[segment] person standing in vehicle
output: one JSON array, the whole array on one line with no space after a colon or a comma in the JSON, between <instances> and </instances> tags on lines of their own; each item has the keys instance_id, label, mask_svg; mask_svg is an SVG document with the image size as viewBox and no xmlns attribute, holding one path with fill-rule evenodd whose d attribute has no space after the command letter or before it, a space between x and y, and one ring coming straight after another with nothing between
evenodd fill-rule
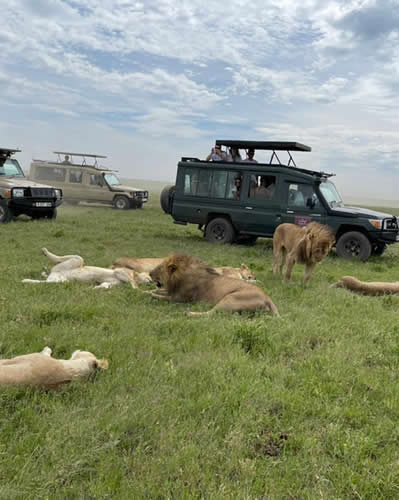
<instances>
[{"instance_id":1,"label":"person standing in vehicle","mask_svg":"<svg viewBox=\"0 0 399 500\"><path fill-rule=\"evenodd\" d=\"M219 145L215 145L212 149L208 156L206 157L206 161L227 161L227 157L226 153L221 150L221 146Z\"/></svg>"},{"instance_id":2,"label":"person standing in vehicle","mask_svg":"<svg viewBox=\"0 0 399 500\"><path fill-rule=\"evenodd\" d=\"M236 147L231 147L230 146L229 153L227 156L227 160L231 162L241 162L242 160L241 155L238 148Z\"/></svg>"},{"instance_id":3,"label":"person standing in vehicle","mask_svg":"<svg viewBox=\"0 0 399 500\"><path fill-rule=\"evenodd\" d=\"M258 163L257 160L254 159L255 150L252 148L251 148L247 150L247 157L244 161L244 162L257 163Z\"/></svg>"}]
</instances>

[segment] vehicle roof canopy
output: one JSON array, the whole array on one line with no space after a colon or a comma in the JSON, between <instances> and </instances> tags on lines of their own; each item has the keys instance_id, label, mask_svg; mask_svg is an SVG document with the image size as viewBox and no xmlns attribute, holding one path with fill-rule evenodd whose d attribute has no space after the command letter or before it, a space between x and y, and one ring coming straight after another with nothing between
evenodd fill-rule
<instances>
[{"instance_id":1,"label":"vehicle roof canopy","mask_svg":"<svg viewBox=\"0 0 399 500\"><path fill-rule=\"evenodd\" d=\"M0 148L0 166L2 166L8 158L10 158L13 154L17 152L22 152L20 151L22 150L18 149Z\"/></svg>"},{"instance_id":2,"label":"vehicle roof canopy","mask_svg":"<svg viewBox=\"0 0 399 500\"><path fill-rule=\"evenodd\" d=\"M235 140L216 140L216 145L246 149L266 150L277 151L297 151L310 152L312 147L296 142L278 141L257 141Z\"/></svg>"}]
</instances>

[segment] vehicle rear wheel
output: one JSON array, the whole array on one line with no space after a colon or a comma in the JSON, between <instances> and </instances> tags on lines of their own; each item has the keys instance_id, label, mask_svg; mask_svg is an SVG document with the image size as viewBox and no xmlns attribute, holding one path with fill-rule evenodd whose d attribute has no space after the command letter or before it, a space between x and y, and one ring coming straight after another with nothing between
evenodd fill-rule
<instances>
[{"instance_id":1,"label":"vehicle rear wheel","mask_svg":"<svg viewBox=\"0 0 399 500\"><path fill-rule=\"evenodd\" d=\"M130 208L130 204L129 199L125 196L115 196L113 204L114 208L121 210L126 210Z\"/></svg>"},{"instance_id":2,"label":"vehicle rear wheel","mask_svg":"<svg viewBox=\"0 0 399 500\"><path fill-rule=\"evenodd\" d=\"M387 244L383 243L374 243L372 246L372 256L381 256L385 251L387 247Z\"/></svg>"},{"instance_id":3,"label":"vehicle rear wheel","mask_svg":"<svg viewBox=\"0 0 399 500\"><path fill-rule=\"evenodd\" d=\"M0 200L0 223L6 223L10 222L13 218L14 216L13 212L8 206L6 201Z\"/></svg>"},{"instance_id":4,"label":"vehicle rear wheel","mask_svg":"<svg viewBox=\"0 0 399 500\"><path fill-rule=\"evenodd\" d=\"M355 231L351 231L341 235L336 245L336 251L338 256L347 259L358 259L362 261L366 261L370 257L372 249L371 244L368 238L363 234L359 232Z\"/></svg>"},{"instance_id":5,"label":"vehicle rear wheel","mask_svg":"<svg viewBox=\"0 0 399 500\"><path fill-rule=\"evenodd\" d=\"M172 186L170 185L163 187L160 197L160 202L162 210L166 213L169 214L171 213L173 196L175 192L175 185Z\"/></svg>"},{"instance_id":6,"label":"vehicle rear wheel","mask_svg":"<svg viewBox=\"0 0 399 500\"><path fill-rule=\"evenodd\" d=\"M222 244L233 243L235 236L235 231L230 221L225 218L220 217L211 220L207 225L205 231L205 236L208 241L212 243L217 243Z\"/></svg>"}]
</instances>

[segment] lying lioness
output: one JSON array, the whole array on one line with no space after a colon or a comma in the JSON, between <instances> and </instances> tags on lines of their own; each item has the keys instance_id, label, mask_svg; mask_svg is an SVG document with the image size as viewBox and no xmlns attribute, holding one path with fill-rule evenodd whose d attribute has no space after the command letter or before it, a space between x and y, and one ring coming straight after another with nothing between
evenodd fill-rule
<instances>
[{"instance_id":1,"label":"lying lioness","mask_svg":"<svg viewBox=\"0 0 399 500\"><path fill-rule=\"evenodd\" d=\"M72 281L77 281L97 283L96 288L109 288L122 283L130 283L133 288L137 288L137 283L150 282L149 276L144 273L138 273L130 269L122 268L110 269L91 266L85 266L82 257L75 255L58 256L50 252L45 248L41 248L42 251L55 265L45 280L41 280L25 279L21 281L24 283L54 283Z\"/></svg>"},{"instance_id":2,"label":"lying lioness","mask_svg":"<svg viewBox=\"0 0 399 500\"><path fill-rule=\"evenodd\" d=\"M84 351L75 351L69 360L58 360L51 357L52 351L49 347L45 347L40 353L35 353L18 356L10 359L0 359L0 386L22 386L40 387L46 389L56 389L62 385L70 382L75 379L86 377L98 368L106 370L108 367L108 360L97 359L94 354Z\"/></svg>"},{"instance_id":3,"label":"lying lioness","mask_svg":"<svg viewBox=\"0 0 399 500\"><path fill-rule=\"evenodd\" d=\"M350 276L343 276L339 281L331 287L336 287L345 288L351 291L366 295L374 296L388 294L399 294L399 282L363 282L354 277Z\"/></svg>"},{"instance_id":4,"label":"lying lioness","mask_svg":"<svg viewBox=\"0 0 399 500\"><path fill-rule=\"evenodd\" d=\"M113 262L112 268L122 267L132 269L138 272L145 272L149 273L164 261L166 258L119 258ZM253 272L249 269L247 265L243 263L239 268L225 266L212 268L216 271L216 273L224 276L252 282L256 281L256 278Z\"/></svg>"},{"instance_id":5,"label":"lying lioness","mask_svg":"<svg viewBox=\"0 0 399 500\"><path fill-rule=\"evenodd\" d=\"M335 237L332 231L328 226L320 224L316 222L313 222L303 227L294 224L284 223L278 226L273 237L273 271L276 276L279 272L284 274L284 280L290 280L293 267L298 262L305 264L304 284L308 281L315 267L319 263L327 256L335 241ZM284 273L284 265L286 267ZM278 264L281 257L281 262Z\"/></svg>"},{"instance_id":6,"label":"lying lioness","mask_svg":"<svg viewBox=\"0 0 399 500\"><path fill-rule=\"evenodd\" d=\"M234 312L262 310L269 311L278 316L278 310L268 295L255 285L239 280L219 275L214 270L199 260L185 255L172 255L166 259L149 274L158 287L164 288L151 292L152 297L173 302L192 302L203 301L215 305L212 309L206 312L188 312L188 316L209 315L219 310Z\"/></svg>"}]
</instances>

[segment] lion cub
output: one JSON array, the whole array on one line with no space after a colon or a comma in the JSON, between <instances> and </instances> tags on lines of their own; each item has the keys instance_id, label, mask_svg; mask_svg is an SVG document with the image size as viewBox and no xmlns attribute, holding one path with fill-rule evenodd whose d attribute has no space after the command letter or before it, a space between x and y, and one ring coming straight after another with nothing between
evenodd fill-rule
<instances>
[{"instance_id":1,"label":"lion cub","mask_svg":"<svg viewBox=\"0 0 399 500\"><path fill-rule=\"evenodd\" d=\"M151 292L151 296L158 299L175 302L194 302L203 301L215 305L212 309L206 312L187 312L188 316L209 315L219 310L234 312L262 310L269 311L273 314L279 316L278 310L268 295L255 285L244 281L219 275L211 268L201 261L193 257L184 255L175 254L168 257L150 273L152 279L161 289Z\"/></svg>"},{"instance_id":2,"label":"lion cub","mask_svg":"<svg viewBox=\"0 0 399 500\"><path fill-rule=\"evenodd\" d=\"M286 265L284 280L290 280L293 267L297 261L306 265L305 266L304 284L308 281L316 265L324 259L330 251L335 241L335 237L332 231L328 226L320 224L315 221L303 227L294 224L284 223L278 226L274 234L273 241L273 260L274 258L273 271L276 276L279 271L279 260L281 255L280 271L283 275L283 269Z\"/></svg>"}]
</instances>

